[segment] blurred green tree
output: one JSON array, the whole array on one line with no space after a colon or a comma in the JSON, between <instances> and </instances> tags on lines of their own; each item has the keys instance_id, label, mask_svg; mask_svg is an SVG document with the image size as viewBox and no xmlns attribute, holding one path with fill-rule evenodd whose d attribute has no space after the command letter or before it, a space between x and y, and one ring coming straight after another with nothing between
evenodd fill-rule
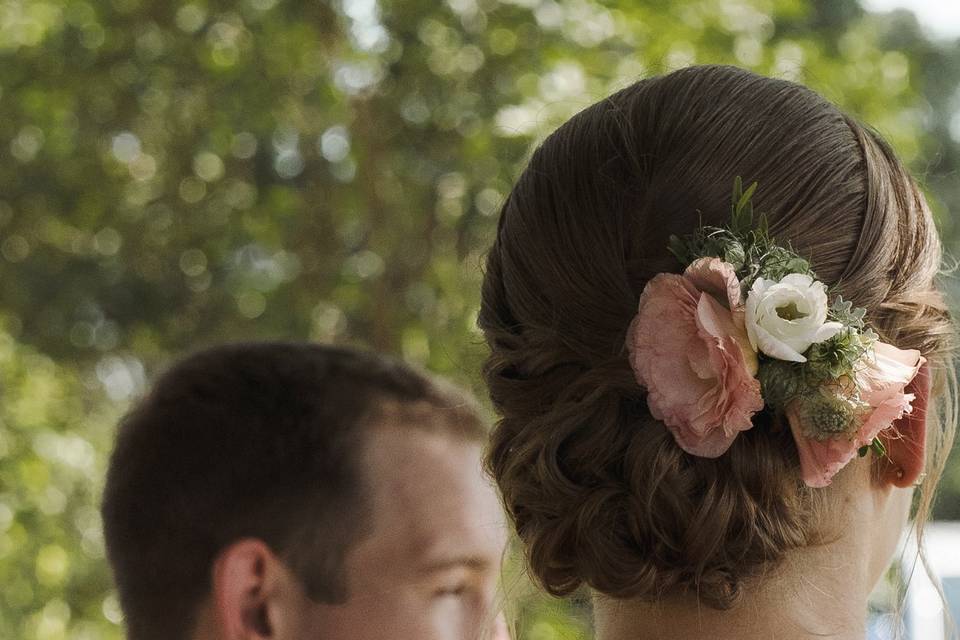
<instances>
[{"instance_id":1,"label":"blurred green tree","mask_svg":"<svg viewBox=\"0 0 960 640\"><path fill-rule=\"evenodd\" d=\"M641 76L699 62L731 63L807 83L881 131L928 184L951 247L958 232L945 212L960 209L956 117L960 46L929 41L909 14L867 15L854 0L704 0L689 3L582 0L327 0L317 3L271 0L161 2L154 0L0 0L0 302L4 331L0 336L0 457L0 575L6 582L0 609L0 636L49 639L117 637L117 614L103 562L95 507L114 418L172 353L228 338L281 337L360 343L401 355L477 388L484 348L474 326L483 254L492 239L499 206L533 144L571 114ZM518 619L522 638L585 638L588 628L567 615L579 604L524 599ZM941 514L960 518L960 465L952 466Z\"/></svg>"},{"instance_id":2,"label":"blurred green tree","mask_svg":"<svg viewBox=\"0 0 960 640\"><path fill-rule=\"evenodd\" d=\"M110 592L98 507L102 476L103 451L108 450L120 407L106 400L97 377L85 376L68 365L60 365L34 349L20 345L6 332L0 332L0 460L0 581L4 585L0 608L0 638L120 638L120 611L115 597Z\"/></svg>"}]
</instances>

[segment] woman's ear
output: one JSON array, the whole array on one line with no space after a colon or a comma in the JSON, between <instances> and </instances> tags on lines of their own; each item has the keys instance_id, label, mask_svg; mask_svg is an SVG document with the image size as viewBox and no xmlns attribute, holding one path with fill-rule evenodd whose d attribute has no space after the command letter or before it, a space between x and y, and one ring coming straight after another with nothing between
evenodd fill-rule
<instances>
[{"instance_id":1,"label":"woman's ear","mask_svg":"<svg viewBox=\"0 0 960 640\"><path fill-rule=\"evenodd\" d=\"M226 640L285 640L296 625L304 598L299 583L282 562L263 541L251 538L237 541L221 551L214 564L212 578L213 600L218 636Z\"/></svg>"},{"instance_id":2,"label":"woman's ear","mask_svg":"<svg viewBox=\"0 0 960 640\"><path fill-rule=\"evenodd\" d=\"M893 427L880 433L879 437L886 449L886 455L878 460L880 482L902 488L910 487L914 485L923 472L925 466L926 450L926 417L931 391L932 382L928 362L924 362L911 382L905 387L905 393L912 393L915 397L912 403L912 411L893 423Z\"/></svg>"}]
</instances>

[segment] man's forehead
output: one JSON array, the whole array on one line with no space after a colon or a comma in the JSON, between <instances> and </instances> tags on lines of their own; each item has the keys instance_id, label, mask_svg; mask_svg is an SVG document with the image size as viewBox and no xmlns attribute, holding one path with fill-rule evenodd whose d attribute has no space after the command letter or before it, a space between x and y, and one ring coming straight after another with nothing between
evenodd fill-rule
<instances>
[{"instance_id":1,"label":"man's forehead","mask_svg":"<svg viewBox=\"0 0 960 640\"><path fill-rule=\"evenodd\" d=\"M444 432L385 424L372 429L365 454L366 473L373 526L373 537L385 547L392 547L396 552L418 556L440 557L472 548L478 554L487 553L501 538L502 518L494 490L481 469L481 443Z\"/></svg>"},{"instance_id":2,"label":"man's forehead","mask_svg":"<svg viewBox=\"0 0 960 640\"><path fill-rule=\"evenodd\" d=\"M442 432L385 424L372 429L365 451L365 475L370 498L378 510L393 510L436 511L438 504L452 505L467 500L482 500L490 488L481 470L481 447L479 443Z\"/></svg>"}]
</instances>

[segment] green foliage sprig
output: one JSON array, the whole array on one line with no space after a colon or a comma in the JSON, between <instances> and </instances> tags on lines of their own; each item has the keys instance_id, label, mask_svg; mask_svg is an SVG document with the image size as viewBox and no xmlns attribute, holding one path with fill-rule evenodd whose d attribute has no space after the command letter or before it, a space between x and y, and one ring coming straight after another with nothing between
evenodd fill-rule
<instances>
[{"instance_id":1,"label":"green foliage sprig","mask_svg":"<svg viewBox=\"0 0 960 640\"><path fill-rule=\"evenodd\" d=\"M748 291L757 277L778 280L790 273L806 274L815 277L809 262L789 248L778 245L770 236L767 218L762 214L755 214L752 199L758 185L755 181L744 191L741 177L737 176L734 181L731 208L731 221L729 227L702 225L691 235L680 237L671 234L668 247L671 252L682 264L687 265L702 257L718 257L733 266L740 281L742 291Z\"/></svg>"},{"instance_id":2,"label":"green foliage sprig","mask_svg":"<svg viewBox=\"0 0 960 640\"><path fill-rule=\"evenodd\" d=\"M851 301L845 301L838 295L828 310L828 320L840 322L845 327L840 333L825 341L812 344L806 355L808 359L807 366L814 381L821 383L852 374L852 367L870 351L878 336L873 330L864 325L865 309L853 307Z\"/></svg>"}]
</instances>

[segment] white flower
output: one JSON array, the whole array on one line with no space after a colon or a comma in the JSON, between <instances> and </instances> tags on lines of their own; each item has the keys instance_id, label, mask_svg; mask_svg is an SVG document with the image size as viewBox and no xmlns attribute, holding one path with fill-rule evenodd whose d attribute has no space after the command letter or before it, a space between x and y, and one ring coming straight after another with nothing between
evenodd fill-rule
<instances>
[{"instance_id":1,"label":"white flower","mask_svg":"<svg viewBox=\"0 0 960 640\"><path fill-rule=\"evenodd\" d=\"M757 277L749 292L746 301L746 329L751 345L772 358L797 362L806 362L806 357L802 355L812 344L826 340L837 334L844 326L838 322L826 322L828 303L825 284L803 274L788 274L778 282Z\"/></svg>"}]
</instances>

